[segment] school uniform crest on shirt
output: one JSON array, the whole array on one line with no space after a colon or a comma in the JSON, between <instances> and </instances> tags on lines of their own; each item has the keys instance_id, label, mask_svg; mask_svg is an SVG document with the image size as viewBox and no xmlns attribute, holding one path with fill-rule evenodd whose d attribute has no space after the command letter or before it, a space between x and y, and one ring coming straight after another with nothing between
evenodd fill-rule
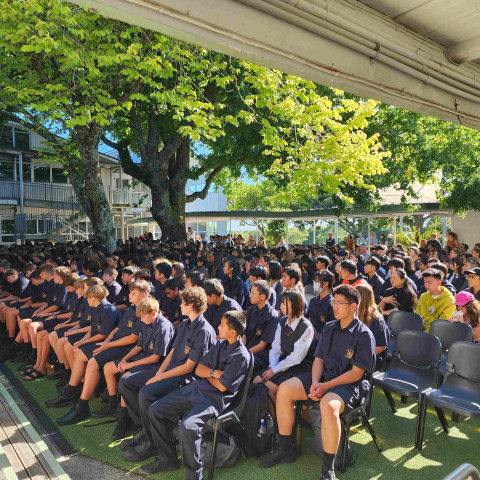
<instances>
[{"instance_id":1,"label":"school uniform crest on shirt","mask_svg":"<svg viewBox=\"0 0 480 480\"><path fill-rule=\"evenodd\" d=\"M46 298L47 296L47 295L45 292L43 295L42 293L42 298Z\"/></svg>"},{"instance_id":2,"label":"school uniform crest on shirt","mask_svg":"<svg viewBox=\"0 0 480 480\"><path fill-rule=\"evenodd\" d=\"M133 320L131 320L127 323L127 327L129 328L133 327L133 322L134 324Z\"/></svg>"},{"instance_id":3,"label":"school uniform crest on shirt","mask_svg":"<svg viewBox=\"0 0 480 480\"><path fill-rule=\"evenodd\" d=\"M57 300L57 296L54 296L52 300L53 301L55 302Z\"/></svg>"},{"instance_id":4,"label":"school uniform crest on shirt","mask_svg":"<svg viewBox=\"0 0 480 480\"><path fill-rule=\"evenodd\" d=\"M187 345L186 347L185 345L184 353L187 355L189 355L191 350L191 347Z\"/></svg>"},{"instance_id":5,"label":"school uniform crest on shirt","mask_svg":"<svg viewBox=\"0 0 480 480\"><path fill-rule=\"evenodd\" d=\"M345 356L346 358L351 359L353 358L354 352L352 349L347 349L347 352Z\"/></svg>"},{"instance_id":6,"label":"school uniform crest on shirt","mask_svg":"<svg viewBox=\"0 0 480 480\"><path fill-rule=\"evenodd\" d=\"M320 318L320 320L322 323L326 323L326 317L325 315L321 315Z\"/></svg>"},{"instance_id":7,"label":"school uniform crest on shirt","mask_svg":"<svg viewBox=\"0 0 480 480\"><path fill-rule=\"evenodd\" d=\"M149 349L153 350L154 348L154 343L152 340L149 345Z\"/></svg>"},{"instance_id":8,"label":"school uniform crest on shirt","mask_svg":"<svg viewBox=\"0 0 480 480\"><path fill-rule=\"evenodd\" d=\"M256 330L256 334L254 334L258 337L261 337L263 332L262 329L260 329L260 328Z\"/></svg>"},{"instance_id":9,"label":"school uniform crest on shirt","mask_svg":"<svg viewBox=\"0 0 480 480\"><path fill-rule=\"evenodd\" d=\"M177 310L174 315L176 319L177 317L178 319L179 313Z\"/></svg>"}]
</instances>

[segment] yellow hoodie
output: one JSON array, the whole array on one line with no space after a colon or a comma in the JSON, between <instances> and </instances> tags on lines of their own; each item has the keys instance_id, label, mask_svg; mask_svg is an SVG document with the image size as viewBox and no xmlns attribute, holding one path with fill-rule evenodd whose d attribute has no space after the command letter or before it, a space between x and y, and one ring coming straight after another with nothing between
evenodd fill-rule
<instances>
[{"instance_id":1,"label":"yellow hoodie","mask_svg":"<svg viewBox=\"0 0 480 480\"><path fill-rule=\"evenodd\" d=\"M415 312L423 317L425 329L427 333L432 322L437 319L448 319L452 318L453 313L455 310L454 301L454 297L450 291L444 287L440 286L442 292L439 297L435 298L428 292L422 294L418 302Z\"/></svg>"}]
</instances>

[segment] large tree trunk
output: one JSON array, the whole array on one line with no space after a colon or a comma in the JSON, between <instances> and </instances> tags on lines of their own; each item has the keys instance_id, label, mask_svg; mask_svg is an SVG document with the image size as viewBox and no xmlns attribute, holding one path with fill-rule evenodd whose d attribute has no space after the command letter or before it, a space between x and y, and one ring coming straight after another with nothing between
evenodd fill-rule
<instances>
[{"instance_id":1,"label":"large tree trunk","mask_svg":"<svg viewBox=\"0 0 480 480\"><path fill-rule=\"evenodd\" d=\"M182 242L186 241L185 212L185 181L176 187L158 186L152 185L152 205L150 210L153 217L160 227L162 232L162 239L170 241Z\"/></svg>"},{"instance_id":2,"label":"large tree trunk","mask_svg":"<svg viewBox=\"0 0 480 480\"><path fill-rule=\"evenodd\" d=\"M75 132L78 138L78 144L80 159L75 162L69 162L66 168L80 204L83 210L87 215L92 225L95 238L100 247L111 253L116 249L116 233L110 208L101 177L98 153L98 147L102 130L100 126L96 126L76 127Z\"/></svg>"}]
</instances>

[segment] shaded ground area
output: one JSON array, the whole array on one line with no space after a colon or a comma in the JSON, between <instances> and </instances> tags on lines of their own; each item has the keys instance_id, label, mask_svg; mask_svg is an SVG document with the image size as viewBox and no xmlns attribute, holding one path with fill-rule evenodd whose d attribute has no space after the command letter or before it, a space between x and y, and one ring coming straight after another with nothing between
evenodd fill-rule
<instances>
[{"instance_id":1,"label":"shaded ground area","mask_svg":"<svg viewBox=\"0 0 480 480\"><path fill-rule=\"evenodd\" d=\"M337 475L340 480L386 479L391 480L441 479L462 463L467 462L478 466L478 448L480 436L480 422L476 419L463 419L457 424L449 422L451 430L448 436L443 433L434 411L429 410L425 431L425 445L422 453L414 449L414 440L416 420L416 403L410 402L406 405L398 403L399 409L397 414L392 414L382 392L376 391L373 398L371 422L382 444L383 452L379 454L366 430L360 426L354 428L351 436L352 446L358 453L358 461L344 474ZM59 427L60 432L66 441L82 455L101 461L134 474L140 465L125 462L117 442L111 442L110 436L115 426L110 420L92 418L78 425ZM294 463L267 470L259 468L255 458L250 458L238 461L235 468L217 470L214 477L218 480L240 478L244 480L274 479L283 480L298 478L305 480L318 480L321 461L310 449L311 432L306 430L302 456ZM44 379L33 382L22 382L23 386L35 399L52 422L69 410L67 408L51 409L44 408L44 402L55 396L54 382ZM99 472L100 465L92 464L98 473L91 473L90 478L114 479L125 477L116 470ZM178 471L150 476L149 478L167 480L184 480L183 468ZM99 409L102 405L99 398L89 402L92 410ZM20 378L16 371L17 364L7 364L16 377ZM72 472L68 472L74 480L81 477ZM81 469L91 469L86 460Z\"/></svg>"}]
</instances>

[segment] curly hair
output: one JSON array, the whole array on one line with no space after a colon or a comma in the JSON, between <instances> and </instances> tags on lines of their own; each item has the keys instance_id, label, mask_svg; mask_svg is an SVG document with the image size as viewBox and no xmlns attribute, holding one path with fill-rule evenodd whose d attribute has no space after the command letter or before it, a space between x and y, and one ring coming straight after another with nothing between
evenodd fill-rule
<instances>
[{"instance_id":1,"label":"curly hair","mask_svg":"<svg viewBox=\"0 0 480 480\"><path fill-rule=\"evenodd\" d=\"M479 325L480 307L480 303L478 300L474 300L464 305L467 311L470 321L470 325L473 329Z\"/></svg>"},{"instance_id":2,"label":"curly hair","mask_svg":"<svg viewBox=\"0 0 480 480\"><path fill-rule=\"evenodd\" d=\"M207 296L203 288L199 287L191 287L191 288L183 290L180 295L183 302L187 305L191 305L196 313L201 314L207 310Z\"/></svg>"}]
</instances>

